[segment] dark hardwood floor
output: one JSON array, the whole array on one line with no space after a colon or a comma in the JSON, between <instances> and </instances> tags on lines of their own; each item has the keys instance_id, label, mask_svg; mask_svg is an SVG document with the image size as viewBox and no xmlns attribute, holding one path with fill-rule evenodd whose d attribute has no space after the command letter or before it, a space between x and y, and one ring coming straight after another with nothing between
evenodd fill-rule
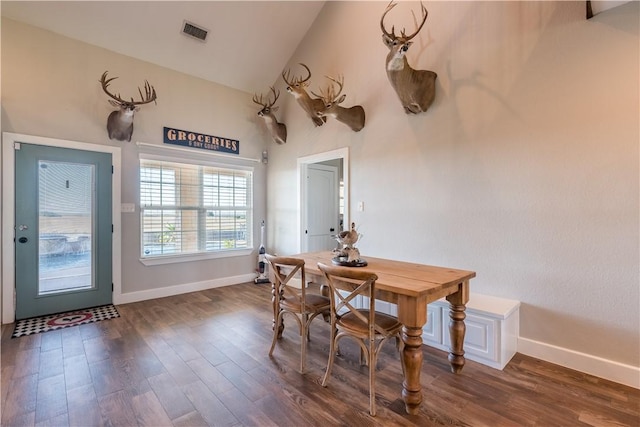
<instances>
[{"instance_id":1,"label":"dark hardwood floor","mask_svg":"<svg viewBox=\"0 0 640 427\"><path fill-rule=\"evenodd\" d=\"M251 283L119 306L120 318L14 339L10 338L14 325L2 326L1 377L1 426L137 426L429 426L433 425L476 426L634 426L640 425L640 391L518 354L502 372L468 360L462 374L451 374L446 353L425 346L422 372L423 402L418 415L406 415L401 397L401 364L393 342L386 343L377 371L377 417L368 416L368 368L358 366L358 348L344 339L328 388L319 386L327 362L329 327L321 318L314 320L308 352L307 374L298 374L300 343L291 318L272 359L267 356L271 339L270 286Z\"/></svg>"}]
</instances>

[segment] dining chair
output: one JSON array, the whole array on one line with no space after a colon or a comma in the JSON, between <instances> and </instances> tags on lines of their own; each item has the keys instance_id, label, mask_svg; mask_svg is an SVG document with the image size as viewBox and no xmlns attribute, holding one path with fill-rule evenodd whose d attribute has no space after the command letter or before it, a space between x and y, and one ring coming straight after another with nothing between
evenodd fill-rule
<instances>
[{"instance_id":1,"label":"dining chair","mask_svg":"<svg viewBox=\"0 0 640 427\"><path fill-rule=\"evenodd\" d=\"M337 267L318 263L318 267L322 272L330 289L331 309L331 339L328 365L321 386L326 387L330 376L338 346L338 341L344 337L354 337L361 350L360 363L363 355L369 368L369 390L370 404L369 411L372 417L376 415L375 396L375 373L378 355L380 350L387 339L395 337L397 345L401 344L400 333L403 325L395 317L375 311L375 283L378 278L376 274L351 267ZM359 295L368 298L368 308L355 308L355 300Z\"/></svg>"},{"instance_id":2,"label":"dining chair","mask_svg":"<svg viewBox=\"0 0 640 427\"><path fill-rule=\"evenodd\" d=\"M307 292L307 284L305 279L304 260L290 257L282 257L266 254L264 255L273 273L273 280L272 298L274 313L274 323L273 327L274 333L269 355L272 356L277 340L281 337L283 329L283 318L286 313L296 319L299 330L301 345L300 372L304 374L306 362L306 342L310 340L309 327L314 318L321 314L328 317L330 310L330 298L319 294Z\"/></svg>"}]
</instances>

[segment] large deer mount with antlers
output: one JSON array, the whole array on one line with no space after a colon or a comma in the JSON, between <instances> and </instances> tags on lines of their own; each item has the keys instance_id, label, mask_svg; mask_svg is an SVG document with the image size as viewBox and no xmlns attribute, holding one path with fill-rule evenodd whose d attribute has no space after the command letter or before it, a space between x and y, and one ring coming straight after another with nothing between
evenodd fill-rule
<instances>
[{"instance_id":1,"label":"large deer mount with antlers","mask_svg":"<svg viewBox=\"0 0 640 427\"><path fill-rule=\"evenodd\" d=\"M262 93L258 99L258 95L254 93L253 102L262 106L262 109L257 113L259 117L262 117L271 136L277 144L282 144L286 143L287 133L286 124L278 122L276 117L274 114L278 109L278 107L273 107L278 98L280 93L276 91L273 87L270 87L272 94L273 92L274 97L273 101L270 101L270 94L264 102Z\"/></svg>"},{"instance_id":2,"label":"large deer mount with antlers","mask_svg":"<svg viewBox=\"0 0 640 427\"><path fill-rule=\"evenodd\" d=\"M358 105L350 107L343 107L339 105L345 100L346 94L341 94L343 87L344 77L340 76L336 79L329 76L324 76L332 82L327 86L326 90L321 89L320 96L312 92L312 94L319 97L324 103L324 108L316 113L321 117L332 117L350 127L353 131L357 132L364 128L365 124L365 112L362 106ZM337 94L335 91L334 83L338 88Z\"/></svg>"},{"instance_id":3,"label":"large deer mount with antlers","mask_svg":"<svg viewBox=\"0 0 640 427\"><path fill-rule=\"evenodd\" d=\"M318 116L318 112L322 111L326 107L322 99L316 98L311 98L305 88L309 86L309 81L311 77L311 73L308 67L304 64L300 63L307 71L307 78L297 77L290 78L290 70L282 73L283 79L287 85L287 91L293 95L298 103L312 120L315 126L322 126L326 121L326 117L322 117Z\"/></svg>"},{"instance_id":4,"label":"large deer mount with antlers","mask_svg":"<svg viewBox=\"0 0 640 427\"><path fill-rule=\"evenodd\" d=\"M412 44L411 40L420 32L426 21L428 12L421 2L422 21L414 33L407 35L403 28L399 36L395 34L395 29L392 25L391 33L386 30L384 24L384 17L398 4L391 0L381 18L380 23L383 41L389 50L386 60L386 71L389 80L407 114L415 114L427 111L435 97L435 81L438 75L434 72L427 70L415 70L407 63L406 52Z\"/></svg>"},{"instance_id":5,"label":"large deer mount with antlers","mask_svg":"<svg viewBox=\"0 0 640 427\"><path fill-rule=\"evenodd\" d=\"M109 92L108 87L111 82L118 77L107 78L108 71L105 71L99 81L101 83L103 91L110 97L109 103L118 109L109 114L107 122L107 127L109 138L124 141L131 141L133 130L134 113L139 110L139 106L153 102L157 104L156 100L157 98L155 88L145 80L145 93L143 94L139 87L138 90L140 95L141 101L134 101L133 96L129 102L121 98L119 93L115 95Z\"/></svg>"}]
</instances>

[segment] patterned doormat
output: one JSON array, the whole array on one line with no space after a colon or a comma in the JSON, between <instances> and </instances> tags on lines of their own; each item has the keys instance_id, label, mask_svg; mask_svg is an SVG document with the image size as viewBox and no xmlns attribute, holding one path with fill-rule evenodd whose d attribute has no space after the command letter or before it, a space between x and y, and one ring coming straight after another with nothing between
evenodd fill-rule
<instances>
[{"instance_id":1,"label":"patterned doormat","mask_svg":"<svg viewBox=\"0 0 640 427\"><path fill-rule=\"evenodd\" d=\"M114 318L120 317L116 307L110 304L103 306L44 316L20 320L17 321L11 338L13 338L75 326Z\"/></svg>"}]
</instances>

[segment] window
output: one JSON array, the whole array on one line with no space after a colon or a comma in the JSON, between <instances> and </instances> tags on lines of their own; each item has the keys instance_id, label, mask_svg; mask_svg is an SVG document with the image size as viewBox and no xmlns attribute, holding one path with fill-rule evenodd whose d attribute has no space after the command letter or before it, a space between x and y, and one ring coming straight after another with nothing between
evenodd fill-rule
<instances>
[{"instance_id":1,"label":"window","mask_svg":"<svg viewBox=\"0 0 640 427\"><path fill-rule=\"evenodd\" d=\"M141 257L146 259L174 256L217 253L252 248L252 172L247 170L174 162L154 159L140 158Z\"/></svg>"}]
</instances>

